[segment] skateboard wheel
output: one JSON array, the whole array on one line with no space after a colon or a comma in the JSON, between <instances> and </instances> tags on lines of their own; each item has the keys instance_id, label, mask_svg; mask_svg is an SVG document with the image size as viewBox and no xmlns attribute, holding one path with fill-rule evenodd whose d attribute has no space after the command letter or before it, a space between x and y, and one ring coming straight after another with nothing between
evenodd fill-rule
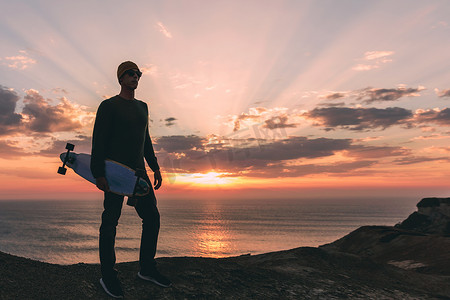
<instances>
[{"instance_id":1,"label":"skateboard wheel","mask_svg":"<svg viewBox=\"0 0 450 300\"><path fill-rule=\"evenodd\" d=\"M66 174L67 169L63 167L59 167L58 169L58 173L64 175Z\"/></svg>"},{"instance_id":2,"label":"skateboard wheel","mask_svg":"<svg viewBox=\"0 0 450 300\"><path fill-rule=\"evenodd\" d=\"M66 149L70 151L73 151L74 149L74 145L70 143L67 143L66 145Z\"/></svg>"}]
</instances>

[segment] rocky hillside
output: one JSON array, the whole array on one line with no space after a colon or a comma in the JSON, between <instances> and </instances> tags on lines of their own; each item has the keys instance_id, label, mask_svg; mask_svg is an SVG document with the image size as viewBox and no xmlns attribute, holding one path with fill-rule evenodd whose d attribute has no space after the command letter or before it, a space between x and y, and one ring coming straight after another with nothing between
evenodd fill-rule
<instances>
[{"instance_id":1,"label":"rocky hillside","mask_svg":"<svg viewBox=\"0 0 450 300\"><path fill-rule=\"evenodd\" d=\"M450 299L449 237L443 234L431 234L397 227L367 226L358 229L336 242L316 248L306 247L260 255L215 259L188 257L158 259L159 269L173 280L174 286L165 289L140 280L136 276L138 262L122 263L117 265L123 285L126 299L346 299ZM94 264L80 264L64 266L39 262L6 254L0 252L0 299L108 299L99 284L99 266Z\"/></svg>"},{"instance_id":2,"label":"rocky hillside","mask_svg":"<svg viewBox=\"0 0 450 300\"><path fill-rule=\"evenodd\" d=\"M349 253L372 259L380 263L385 263L405 269L413 270L422 273L450 276L450 198L424 198L417 204L418 210L401 223L393 227L383 226L365 226L330 244L320 247L324 249Z\"/></svg>"},{"instance_id":3,"label":"rocky hillside","mask_svg":"<svg viewBox=\"0 0 450 300\"><path fill-rule=\"evenodd\" d=\"M423 198L417 205L418 211L411 214L409 217L396 227L407 230L432 235L450 236L450 198Z\"/></svg>"}]
</instances>

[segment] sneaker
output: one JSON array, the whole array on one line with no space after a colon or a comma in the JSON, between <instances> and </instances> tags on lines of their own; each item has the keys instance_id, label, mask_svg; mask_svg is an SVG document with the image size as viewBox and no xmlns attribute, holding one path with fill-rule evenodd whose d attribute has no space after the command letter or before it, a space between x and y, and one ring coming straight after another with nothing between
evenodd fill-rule
<instances>
[{"instance_id":1,"label":"sneaker","mask_svg":"<svg viewBox=\"0 0 450 300\"><path fill-rule=\"evenodd\" d=\"M172 284L170 280L161 274L156 270L148 274L139 272L137 273L138 277L144 280L152 282L160 286L165 287L170 287Z\"/></svg>"},{"instance_id":2,"label":"sneaker","mask_svg":"<svg viewBox=\"0 0 450 300\"><path fill-rule=\"evenodd\" d=\"M123 292L120 281L117 277L106 280L102 278L100 279L100 283L106 293L110 296L114 298L123 298Z\"/></svg>"}]
</instances>

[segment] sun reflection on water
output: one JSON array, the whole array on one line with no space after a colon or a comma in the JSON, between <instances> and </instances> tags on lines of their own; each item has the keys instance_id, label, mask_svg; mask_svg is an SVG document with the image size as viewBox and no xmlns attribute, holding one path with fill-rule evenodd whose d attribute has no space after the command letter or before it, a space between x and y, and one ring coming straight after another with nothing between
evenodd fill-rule
<instances>
[{"instance_id":1,"label":"sun reflection on water","mask_svg":"<svg viewBox=\"0 0 450 300\"><path fill-rule=\"evenodd\" d=\"M225 256L224 252L225 253L229 252L229 242L226 240L227 236L223 232L217 231L208 231L204 232L198 236L198 248L197 250L201 256L216 257L220 257Z\"/></svg>"},{"instance_id":2,"label":"sun reflection on water","mask_svg":"<svg viewBox=\"0 0 450 300\"><path fill-rule=\"evenodd\" d=\"M215 205L210 205L204 212L204 219L194 231L194 255L198 256L218 258L228 256L236 249L232 243L233 234L230 230L227 221L221 216L220 209L216 209Z\"/></svg>"}]
</instances>

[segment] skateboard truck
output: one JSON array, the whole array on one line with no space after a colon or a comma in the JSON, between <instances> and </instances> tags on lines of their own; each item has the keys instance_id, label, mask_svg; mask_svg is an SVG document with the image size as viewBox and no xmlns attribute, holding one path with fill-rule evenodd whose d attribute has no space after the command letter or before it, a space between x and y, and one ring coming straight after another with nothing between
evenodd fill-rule
<instances>
[{"instance_id":1,"label":"skateboard truck","mask_svg":"<svg viewBox=\"0 0 450 300\"><path fill-rule=\"evenodd\" d=\"M141 169L136 169L135 173L136 179L135 185L134 186L133 193L131 197L128 197L127 204L127 205L131 206L135 206L137 202L136 194L139 188L139 181L145 174L145 170Z\"/></svg>"},{"instance_id":2,"label":"skateboard truck","mask_svg":"<svg viewBox=\"0 0 450 300\"><path fill-rule=\"evenodd\" d=\"M69 161L69 155L70 151L73 151L75 146L73 144L69 143L67 143L66 146L67 152L63 162L63 166L58 168L58 173L64 175L66 174L67 168L65 168L66 163Z\"/></svg>"}]
</instances>

